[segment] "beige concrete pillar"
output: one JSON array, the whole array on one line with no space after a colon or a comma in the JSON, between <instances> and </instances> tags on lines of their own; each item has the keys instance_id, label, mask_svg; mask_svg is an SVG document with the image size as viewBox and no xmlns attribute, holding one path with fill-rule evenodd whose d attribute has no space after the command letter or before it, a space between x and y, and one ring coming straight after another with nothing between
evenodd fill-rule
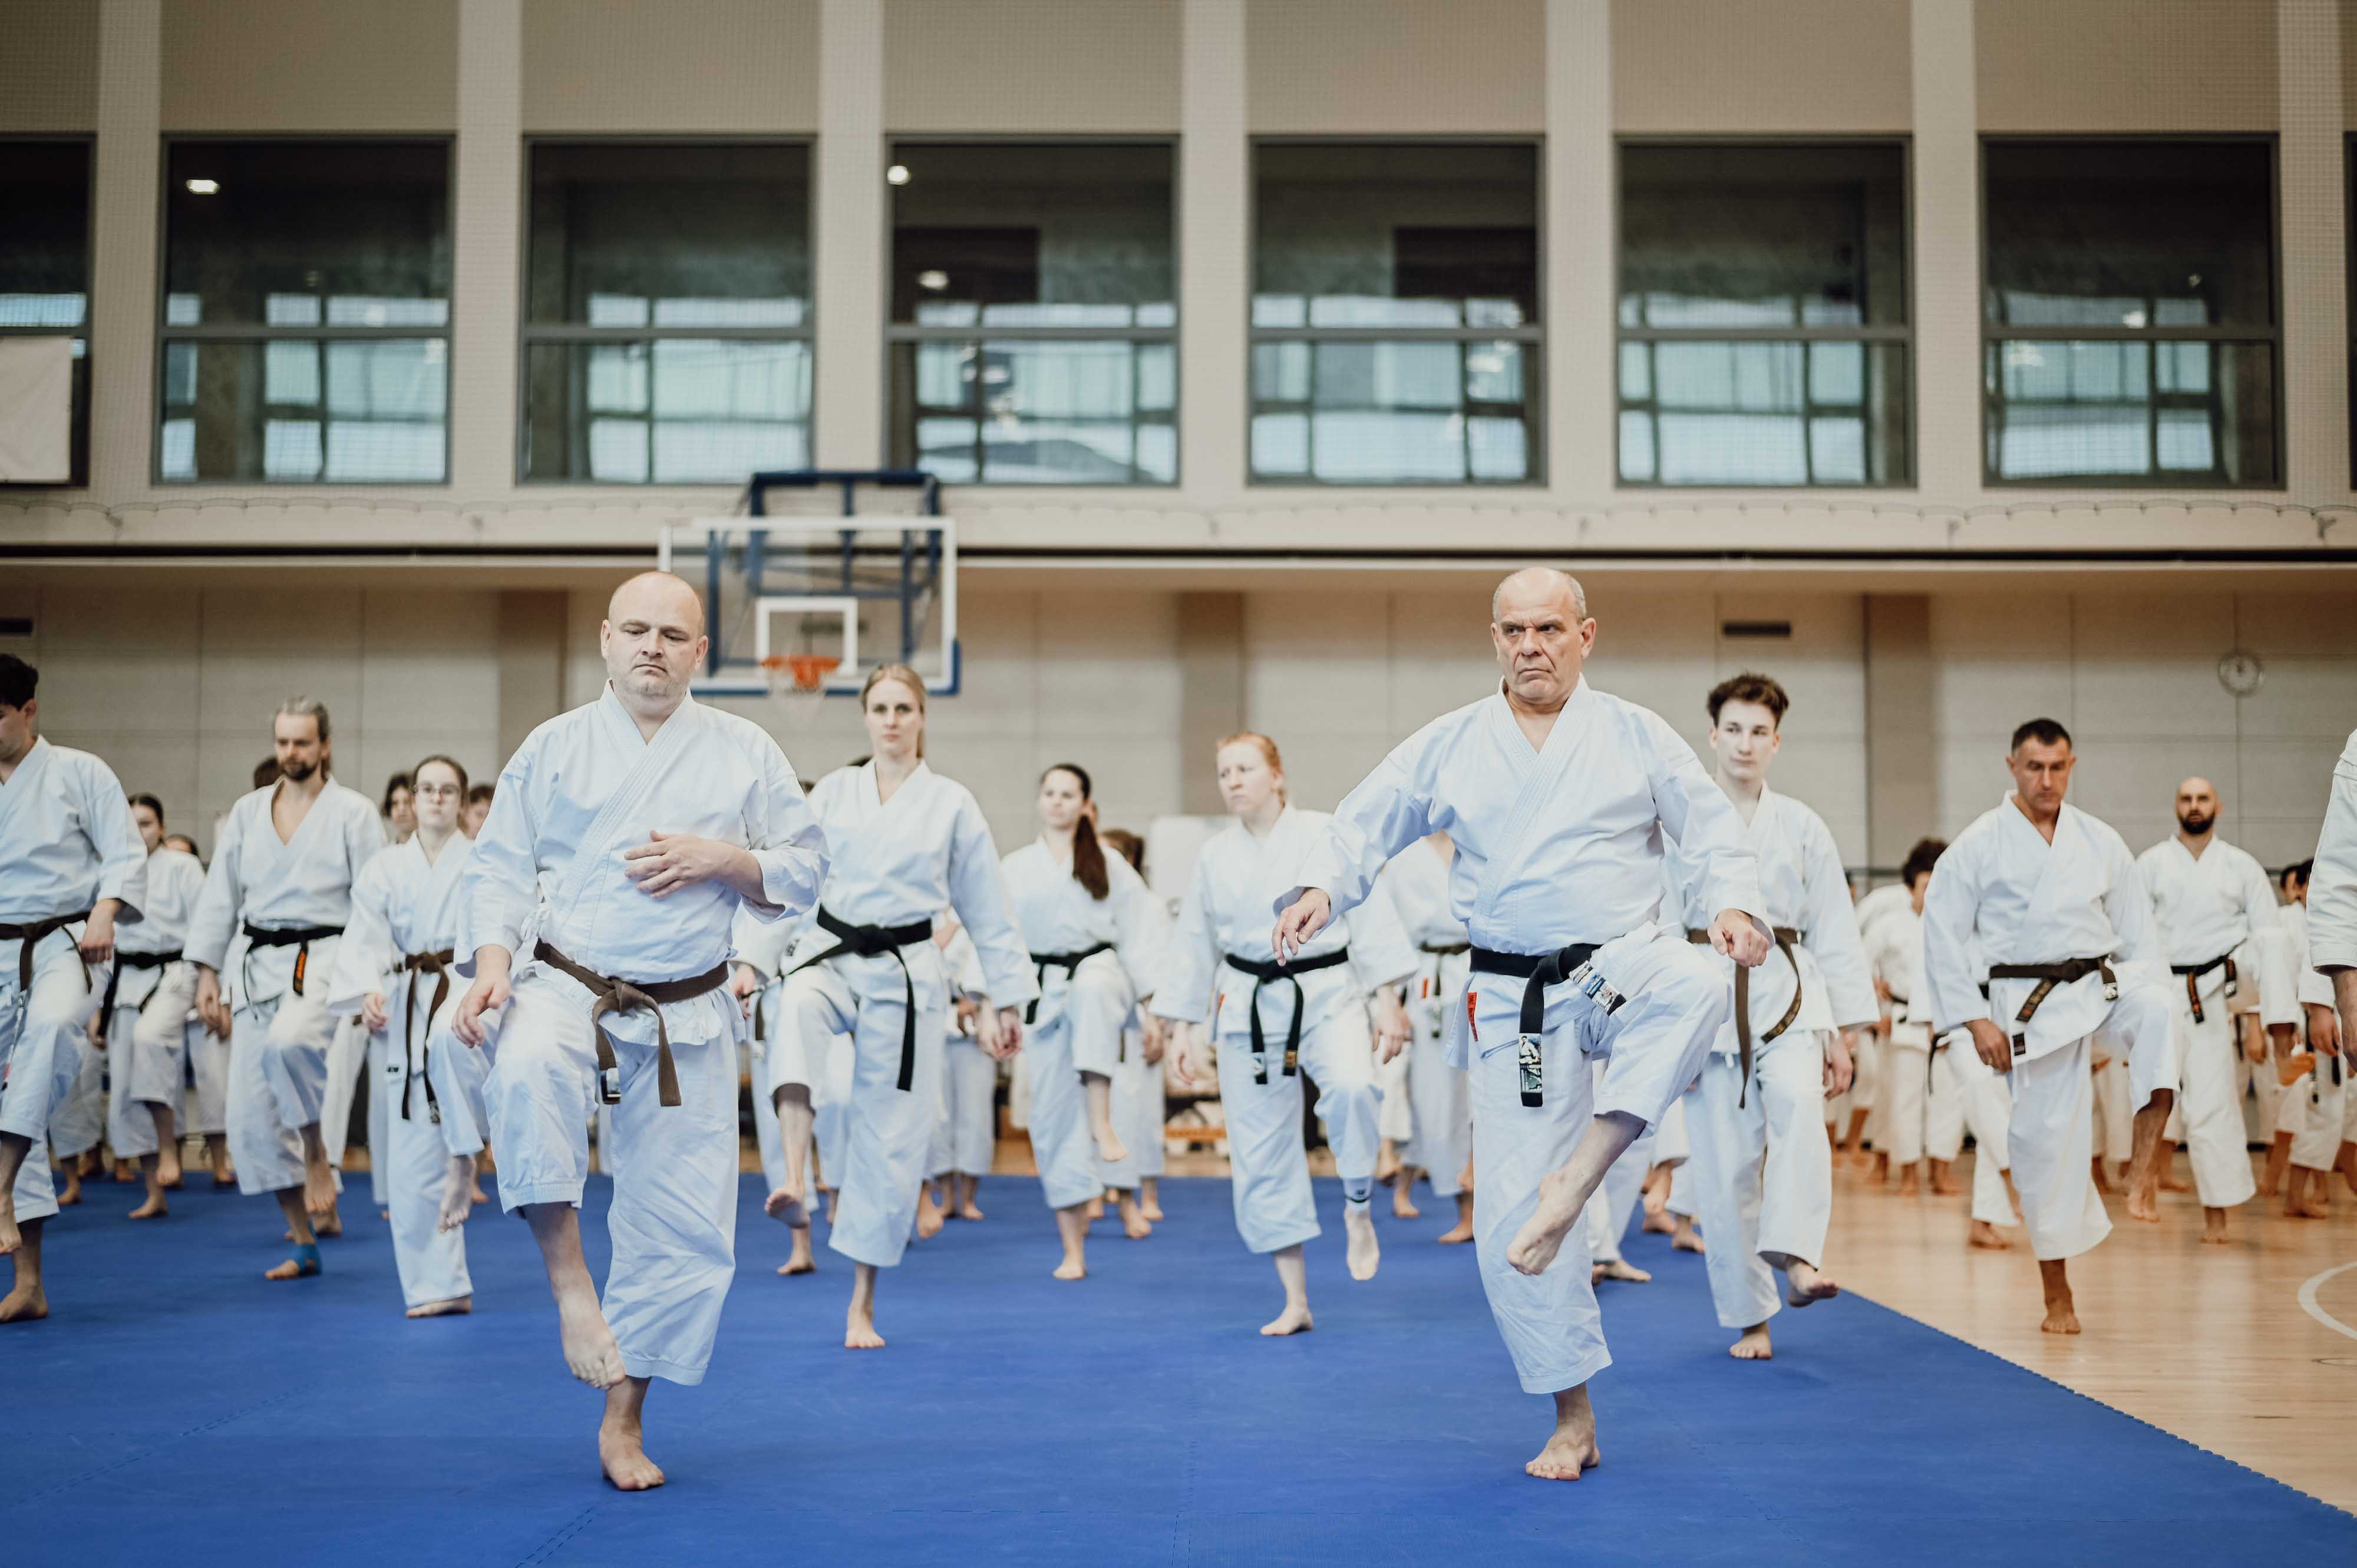
<instances>
[{"instance_id":1,"label":"beige concrete pillar","mask_svg":"<svg viewBox=\"0 0 2357 1568\"><path fill-rule=\"evenodd\" d=\"M561 591L503 591L499 595L498 661L498 725L500 759L511 757L535 726L564 710L569 595Z\"/></svg>"},{"instance_id":2,"label":"beige concrete pillar","mask_svg":"<svg viewBox=\"0 0 2357 1568\"><path fill-rule=\"evenodd\" d=\"M1933 831L1938 820L1934 720L1934 672L1930 637L1930 599L1924 595L1868 595L1865 600L1866 650L1866 725L1868 863L1878 867L1897 867L1916 840Z\"/></svg>"},{"instance_id":3,"label":"beige concrete pillar","mask_svg":"<svg viewBox=\"0 0 2357 1568\"><path fill-rule=\"evenodd\" d=\"M1224 810L1209 759L1218 740L1246 727L1243 594L1214 592L1178 594L1177 658L1180 671L1179 756L1182 761L1181 811L1189 814L1217 815Z\"/></svg>"},{"instance_id":4,"label":"beige concrete pillar","mask_svg":"<svg viewBox=\"0 0 2357 1568\"><path fill-rule=\"evenodd\" d=\"M457 25L457 140L454 166L449 482L457 495L468 500L490 499L512 490L517 476L518 374L522 227L522 0L460 0Z\"/></svg>"},{"instance_id":5,"label":"beige concrete pillar","mask_svg":"<svg viewBox=\"0 0 2357 1568\"><path fill-rule=\"evenodd\" d=\"M1913 133L1911 183L1913 209L1915 468L1921 497L1926 504L1960 507L1973 504L1982 490L1980 234L1974 0L1913 0L1911 12Z\"/></svg>"},{"instance_id":6,"label":"beige concrete pillar","mask_svg":"<svg viewBox=\"0 0 2357 1568\"><path fill-rule=\"evenodd\" d=\"M1244 0L1186 0L1182 26L1181 137L1178 152L1180 417L1180 483L1202 505L1217 505L1239 495L1246 485L1249 416L1248 333L1251 263L1248 242L1252 195L1247 124L1247 73Z\"/></svg>"},{"instance_id":7,"label":"beige concrete pillar","mask_svg":"<svg viewBox=\"0 0 2357 1568\"><path fill-rule=\"evenodd\" d=\"M2343 145L2342 46L2340 8L2332 0L2278 0L2280 213L2283 253L2283 327L2287 487L2295 501L2315 504L2341 500L2352 489Z\"/></svg>"},{"instance_id":8,"label":"beige concrete pillar","mask_svg":"<svg viewBox=\"0 0 2357 1568\"><path fill-rule=\"evenodd\" d=\"M815 154L813 209L814 278L813 451L818 467L872 469L884 462L883 356L888 261L885 162L883 0L822 0L819 27L819 137Z\"/></svg>"},{"instance_id":9,"label":"beige concrete pillar","mask_svg":"<svg viewBox=\"0 0 2357 1568\"><path fill-rule=\"evenodd\" d=\"M160 156L161 14L159 0L101 0L90 341L91 385L91 478L93 497L109 504L133 499L149 490L154 429Z\"/></svg>"},{"instance_id":10,"label":"beige concrete pillar","mask_svg":"<svg viewBox=\"0 0 2357 1568\"><path fill-rule=\"evenodd\" d=\"M1588 507L1609 503L1617 476L1617 426L1614 338L1617 239L1609 0L1547 0L1544 231L1548 485L1564 505Z\"/></svg>"}]
</instances>

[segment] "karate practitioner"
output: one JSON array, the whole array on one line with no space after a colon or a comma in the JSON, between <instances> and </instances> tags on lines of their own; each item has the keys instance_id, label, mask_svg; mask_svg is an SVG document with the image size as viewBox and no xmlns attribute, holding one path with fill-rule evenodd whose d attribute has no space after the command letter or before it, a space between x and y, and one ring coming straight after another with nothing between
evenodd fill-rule
<instances>
[{"instance_id":1,"label":"karate practitioner","mask_svg":"<svg viewBox=\"0 0 2357 1568\"><path fill-rule=\"evenodd\" d=\"M2156 1151L2175 1095L2176 1062L2160 948L2142 876L2118 832L2064 800L2075 755L2066 729L2042 717L2017 728L2007 758L2016 789L1955 839L1934 870L1925 904L1925 973L1937 1027L1968 1027L1976 1054L1993 1071L2009 1072L2012 1106L2008 1134L2012 1169L2046 1301L2045 1333L2079 1333L2066 1262L2099 1244L2111 1228L2091 1178L2092 1053L2126 1054L2136 1108L2128 1210L2135 1219L2158 1220ZM1982 993L1975 955L1987 960L1988 995Z\"/></svg>"},{"instance_id":2,"label":"karate practitioner","mask_svg":"<svg viewBox=\"0 0 2357 1568\"><path fill-rule=\"evenodd\" d=\"M2352 733L2336 766L2313 865L2307 906L2310 966L2332 983L2339 1038L2345 1071L2357 1071L2357 731ZM2346 1094L2342 1143L2336 1160L2352 1191L2357 1193L2357 1094Z\"/></svg>"},{"instance_id":3,"label":"karate practitioner","mask_svg":"<svg viewBox=\"0 0 2357 1568\"><path fill-rule=\"evenodd\" d=\"M150 794L131 797L131 814L148 854L145 864L145 917L122 935L102 1000L91 1026L95 1042L111 1058L113 1086L107 1141L118 1159L136 1160L145 1183L145 1200L128 1214L135 1220L166 1216L167 1192L181 1186L178 1122L190 1039L208 1037L200 1024L190 1023L195 979L182 954L186 931L205 879L204 869L192 854L163 846L165 822L162 803Z\"/></svg>"},{"instance_id":4,"label":"karate practitioner","mask_svg":"<svg viewBox=\"0 0 2357 1568\"><path fill-rule=\"evenodd\" d=\"M2174 807L2179 831L2137 858L2170 972L2179 1095L2177 1112L2204 1217L2203 1241L2221 1245L2228 1241L2228 1211L2255 1195L2240 1101L2247 1080L2239 1070L2245 1051L2235 1028L2238 1002L2259 984L2257 954L2244 944L2270 940L2277 905L2265 872L2255 858L2215 834L2222 802L2209 780L2190 777L2178 789ZM2165 1170L2173 1161L2172 1136L2165 1130L2157 1157ZM2261 1096L2271 1130L2275 1095Z\"/></svg>"},{"instance_id":5,"label":"karate practitioner","mask_svg":"<svg viewBox=\"0 0 2357 1568\"><path fill-rule=\"evenodd\" d=\"M1524 1391L1554 1396L1556 1428L1526 1473L1570 1481L1599 1459L1587 1380L1609 1363L1576 1220L1609 1166L1693 1080L1731 1004L1726 974L1661 908L1665 838L1675 843L1711 909L1711 950L1755 967L1770 950L1754 861L1737 812L1669 725L1652 712L1593 690L1581 674L1598 635L1579 584L1560 571L1535 567L1507 577L1492 597L1491 639L1504 678L1497 693L1428 725L1402 745L1344 800L1280 903L1275 949L1291 958L1334 917L1365 901L1383 863L1434 830L1452 836L1451 905L1474 944L1470 986L1451 1026L1451 1059L1469 1069L1473 1102L1476 1245L1485 1289ZM1596 1092L1583 1056L1608 1058L1603 1088Z\"/></svg>"},{"instance_id":6,"label":"karate practitioner","mask_svg":"<svg viewBox=\"0 0 2357 1568\"><path fill-rule=\"evenodd\" d=\"M192 1083L196 1107L195 1120L186 1131L203 1139L214 1187L224 1188L235 1185L226 1144L226 1113L229 1060L228 1043L205 1028L194 1011L195 969L184 961L180 970L186 991L188 1078ZM164 833L161 847L176 850L199 861L200 892L202 867L196 841L182 832Z\"/></svg>"},{"instance_id":7,"label":"karate practitioner","mask_svg":"<svg viewBox=\"0 0 2357 1568\"><path fill-rule=\"evenodd\" d=\"M607 1392L597 1446L604 1475L621 1491L661 1487L664 1475L643 1452L642 1410L651 1377L693 1386L705 1377L733 1266L738 1150L736 1108L740 1006L726 993L732 925L740 906L770 921L808 909L826 872L824 843L785 756L757 724L694 701L687 685L707 650L701 603L682 579L646 572L615 590L598 637L609 680L598 698L536 727L503 769L492 808L461 877L457 967L470 978L453 1026L465 1044L492 1047L487 1102L504 1208L523 1213L542 1252L558 1309L565 1359L577 1379ZM587 1175L587 1120L597 1104L610 1105L611 1259L602 1304L583 1258L578 1211Z\"/></svg>"},{"instance_id":8,"label":"karate practitioner","mask_svg":"<svg viewBox=\"0 0 2357 1568\"><path fill-rule=\"evenodd\" d=\"M761 920L739 906L732 939L735 955L730 991L737 999L750 1036L746 1047L747 1077L757 1097L769 1079L769 1064L781 998L785 961L802 933L803 919ZM787 1183L788 1154L776 1115L754 1116L758 1154L768 1190L774 1191ZM782 1277L816 1272L808 1210L800 1208L776 1217L790 1222L790 1257L776 1272ZM811 1155L812 1141L807 1127L796 1155L805 1170Z\"/></svg>"},{"instance_id":9,"label":"karate practitioner","mask_svg":"<svg viewBox=\"0 0 2357 1568\"><path fill-rule=\"evenodd\" d=\"M0 1253L13 1254L14 1285L0 1301L0 1324L43 1319L48 1311L42 1278L42 1234L57 1206L48 1157L49 1118L79 1070L79 1043L107 977L118 928L136 925L145 909L145 851L119 781L102 761L88 753L55 746L38 736L38 671L14 655L0 654Z\"/></svg>"},{"instance_id":10,"label":"karate practitioner","mask_svg":"<svg viewBox=\"0 0 2357 1568\"><path fill-rule=\"evenodd\" d=\"M1394 1191L1395 1215L1415 1217L1409 1195L1417 1177L1427 1179L1436 1197L1455 1199L1458 1220L1437 1240L1458 1245L1474 1240L1472 1191L1459 1183L1471 1155L1471 1100L1467 1073L1448 1061L1448 1031L1470 972L1470 940L1449 901L1449 869L1456 851L1446 832L1437 832L1388 862L1378 880L1421 957L1407 1002L1415 1032L1405 1053L1406 1096L1412 1108L1411 1129Z\"/></svg>"},{"instance_id":11,"label":"karate practitioner","mask_svg":"<svg viewBox=\"0 0 2357 1568\"><path fill-rule=\"evenodd\" d=\"M1196 862L1156 1012L1178 1024L1171 1044L1179 1078L1194 1080L1207 1053L1212 1056L1229 1140L1232 1201L1238 1230L1249 1251L1273 1257L1286 1305L1259 1332L1282 1337L1313 1328L1303 1246L1320 1232L1307 1162L1301 1076L1313 1079L1345 1200L1346 1266L1355 1281L1372 1280L1380 1266L1380 1248L1370 1209L1378 1134L1372 1049L1396 1056L1411 1030L1396 988L1416 970L1415 959L1388 900L1373 900L1346 923L1338 919L1306 948L1266 958L1270 888L1286 885L1297 865L1323 841L1331 819L1290 805L1278 748L1269 737L1249 732L1223 738L1214 752L1220 789L1235 823L1206 842ZM1370 1044L1370 996L1374 999L1376 1047Z\"/></svg>"},{"instance_id":12,"label":"karate practitioner","mask_svg":"<svg viewBox=\"0 0 2357 1568\"><path fill-rule=\"evenodd\" d=\"M2331 1004L2331 983L2311 966L2306 903L2314 863L2303 862L2285 869L2280 879L2287 899L2277 911L2274 940L2264 951L2267 968L2261 988L2262 1017L2287 1077L2276 1153L2283 1164L2284 1214L2288 1218L2329 1218L2330 1178L2338 1155L2350 1074L2340 1052L2338 1022Z\"/></svg>"},{"instance_id":13,"label":"karate practitioner","mask_svg":"<svg viewBox=\"0 0 2357 1568\"><path fill-rule=\"evenodd\" d=\"M1151 1224L1166 1219L1158 1202L1158 1180L1165 1167L1165 1122L1168 1112L1164 1068L1168 1033L1160 1016L1143 1007L1133 1013L1125 1028L1125 1047L1114 1073L1113 1100L1115 1129L1128 1157L1102 1168L1108 1187L1135 1190L1139 1214ZM1100 842L1125 860L1143 878L1145 841L1121 829L1100 829ZM1170 913L1160 897L1153 897L1145 908L1155 929L1146 947L1157 956L1168 954L1174 929Z\"/></svg>"},{"instance_id":14,"label":"karate practitioner","mask_svg":"<svg viewBox=\"0 0 2357 1568\"><path fill-rule=\"evenodd\" d=\"M1742 821L1778 952L1748 983L1749 1017L1732 1017L1718 1030L1697 1082L1685 1094L1698 1219L1712 1244L1706 1257L1718 1322L1739 1332L1729 1354L1742 1360L1771 1358L1769 1319L1785 1305L1803 1308L1839 1293L1823 1264L1831 1206L1831 1154L1822 1132L1824 1099L1849 1087L1849 1040L1880 1015L1840 858L1831 832L1815 811L1766 787L1790 699L1778 682L1748 671L1721 682L1708 696L1715 781ZM1689 942L1709 941L1708 914L1724 906L1702 872L1683 856L1666 865L1665 908L1675 899Z\"/></svg>"},{"instance_id":15,"label":"karate practitioner","mask_svg":"<svg viewBox=\"0 0 2357 1568\"><path fill-rule=\"evenodd\" d=\"M331 1014L359 1016L371 1034L382 1039L384 1067L373 1082L370 1098L387 1106L384 1177L395 1259L409 1318L470 1313L471 1290L462 1224L471 1208L475 1166L472 1149L454 1151L446 1140L445 1122L464 1120L463 1145L475 1144L469 1103L481 1100L482 1058L448 1036L461 881L473 845L457 832L467 784L466 769L452 758L436 754L413 768L414 832L369 861L353 887L351 922L340 945L328 1002Z\"/></svg>"},{"instance_id":16,"label":"karate practitioner","mask_svg":"<svg viewBox=\"0 0 2357 1568\"><path fill-rule=\"evenodd\" d=\"M1031 965L1013 922L986 822L968 789L931 771L922 759L926 694L921 678L903 664L882 664L868 673L860 701L874 755L866 764L828 774L813 792L809 806L823 830L830 866L816 914L790 958L770 1054L769 1099L778 1112L788 1164L788 1184L770 1193L766 1210L790 1223L805 1200L799 1155L812 1131L811 1090L835 1036L851 1036L853 1057L841 1166L826 1162L837 1192L829 1247L855 1262L854 1289L846 1316L845 1348L883 1348L873 1314L878 1270L898 1265L909 1240L941 1101L940 1078L951 1000L941 951L932 940L937 912L949 908L976 944L990 998L975 1016L977 1037L995 1058L1012 1055L1022 1040L1022 1010L1038 993Z\"/></svg>"},{"instance_id":17,"label":"karate practitioner","mask_svg":"<svg viewBox=\"0 0 2357 1568\"><path fill-rule=\"evenodd\" d=\"M932 1150L931 1172L944 1188L939 1206L943 1216L976 1222L985 1218L977 1202L979 1179L989 1172L994 1158L996 1131L996 1104L998 1062L982 1048L974 1033L980 1000L986 991L974 946L952 917L937 919L935 940L942 949L944 972L952 981L953 1009L944 1043L944 1061L942 1078L943 1107ZM924 1234L923 1205L920 1205L919 1233Z\"/></svg>"},{"instance_id":18,"label":"karate practitioner","mask_svg":"<svg viewBox=\"0 0 2357 1568\"><path fill-rule=\"evenodd\" d=\"M1052 1276L1068 1282L1084 1278L1089 1206L1105 1191L1103 1168L1129 1159L1112 1121L1113 1079L1125 1048L1125 1026L1141 1002L1149 1001L1154 983L1148 944L1157 931L1149 911L1153 896L1125 860L1105 854L1087 813L1092 783L1081 767L1064 762L1045 770L1035 800L1040 836L1005 857L999 870L1040 992L1027 1015L1025 1043L1031 1084L1030 1133L1045 1201L1054 1213L1063 1255ZM1115 1199L1125 1234L1135 1240L1151 1234L1132 1191L1122 1189Z\"/></svg>"},{"instance_id":19,"label":"karate practitioner","mask_svg":"<svg viewBox=\"0 0 2357 1568\"><path fill-rule=\"evenodd\" d=\"M1906 1141L1891 1130L1894 1114L1905 1114L1916 1127L1916 1141L1920 1141L1923 1092L1920 1086L1911 1092L1891 1078L1905 1069L1894 1052L1913 1047L1894 1043L1892 998L1884 982L1885 962L1895 960L1894 942L1911 941L1921 920L1910 905L1909 888L1903 880L1869 890L1854 902L1854 914L1874 972L1877 998L1883 1004L1880 1021L1862 1054L1855 1059L1851 1093L1828 1101L1829 1139L1846 1104L1854 1103L1863 1083L1872 1106L1863 1134L1870 1147L1870 1161L1877 1183L1887 1180L1893 1162L1889 1155L1894 1143ZM1903 1170L1900 1192L1909 1195L1918 1190L1915 1176ZM1870 1163L1863 1154L1858 1164Z\"/></svg>"},{"instance_id":20,"label":"karate practitioner","mask_svg":"<svg viewBox=\"0 0 2357 1568\"><path fill-rule=\"evenodd\" d=\"M213 860L191 920L185 952L198 967L196 1008L212 1033L231 1043L228 1135L242 1194L273 1193L287 1220L295 1253L264 1274L274 1281L319 1273L317 1235L339 1235L339 1183L325 1138L332 1134L340 1153L343 1127L323 1128L334 1020L325 1006L340 935L350 920L352 881L384 843L376 804L331 778L330 720L324 704L300 696L282 704L273 718L279 780L240 798L221 828Z\"/></svg>"},{"instance_id":21,"label":"karate practitioner","mask_svg":"<svg viewBox=\"0 0 2357 1568\"><path fill-rule=\"evenodd\" d=\"M1943 841L1927 839L1913 846L1901 869L1901 881L1871 890L1855 905L1860 938L1870 966L1876 993L1882 1005L1876 1044L1885 1070L1879 1094L1880 1111L1873 1141L1878 1162L1899 1170L1899 1195L1912 1196L1921 1190L1919 1165L1922 1163L1931 1058L1929 1024L1908 1014L1908 999L1916 987L1921 941L1921 897ZM1934 1192L1953 1190L1934 1180Z\"/></svg>"}]
</instances>

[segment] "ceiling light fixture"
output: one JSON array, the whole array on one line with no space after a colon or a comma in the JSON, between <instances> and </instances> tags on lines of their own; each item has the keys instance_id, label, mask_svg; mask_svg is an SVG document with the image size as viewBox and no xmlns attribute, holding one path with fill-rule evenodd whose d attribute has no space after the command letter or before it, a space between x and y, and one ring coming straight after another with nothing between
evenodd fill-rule
<instances>
[{"instance_id":1,"label":"ceiling light fixture","mask_svg":"<svg viewBox=\"0 0 2357 1568\"><path fill-rule=\"evenodd\" d=\"M209 178L189 178L185 183L186 189L191 194L209 195L219 193L220 186L216 180Z\"/></svg>"}]
</instances>

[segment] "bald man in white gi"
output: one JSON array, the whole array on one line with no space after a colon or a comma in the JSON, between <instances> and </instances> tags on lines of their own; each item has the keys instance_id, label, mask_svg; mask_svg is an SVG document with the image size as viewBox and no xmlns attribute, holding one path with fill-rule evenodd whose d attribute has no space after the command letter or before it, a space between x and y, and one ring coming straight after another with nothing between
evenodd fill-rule
<instances>
[{"instance_id":1,"label":"bald man in white gi","mask_svg":"<svg viewBox=\"0 0 2357 1568\"><path fill-rule=\"evenodd\" d=\"M1926 897L1924 964L1937 1030L1967 1027L1974 1050L1993 1071L2008 1073L2012 1104L2007 1134L2014 1178L2045 1295L2044 1333L2079 1334L2066 1262L2102 1242L2111 1227L2092 1179L2093 1055L2126 1055L2136 1113L2128 1210L2137 1219L2157 1220L2158 1144L2177 1090L2165 968L2142 875L2118 832L2064 800L2076 753L2063 725L2041 717L2018 726L2006 758L2016 789L1962 832L1937 863ZM1983 995L1975 954L1987 961L1988 993Z\"/></svg>"},{"instance_id":2,"label":"bald man in white gi","mask_svg":"<svg viewBox=\"0 0 2357 1568\"><path fill-rule=\"evenodd\" d=\"M1727 975L1710 950L1755 967L1770 949L1754 859L1734 809L1674 730L1652 712L1593 690L1581 675L1598 632L1579 583L1559 571L1535 567L1510 575L1493 595L1491 637L1504 681L1490 696L1432 722L1396 748L1341 804L1297 871L1299 886L1280 896L1273 944L1280 961L1368 897L1384 863L1431 832L1448 831L1458 851L1450 868L1450 905L1474 943L1469 991L1452 1009L1451 1059L1469 1069L1473 1103L1476 1246L1486 1292L1525 1391L1553 1395L1556 1428L1525 1472L1540 1478L1575 1480L1599 1459L1587 1380L1609 1364L1588 1271L1580 1212L1611 1165L1691 1082L1733 1003ZM1680 845L1711 916L1708 950L1688 944L1676 913L1660 908L1665 839ZM1584 1058L1609 1058L1599 1084Z\"/></svg>"},{"instance_id":3,"label":"bald man in white gi","mask_svg":"<svg viewBox=\"0 0 2357 1568\"><path fill-rule=\"evenodd\" d=\"M759 725L693 701L688 681L708 650L702 606L683 580L648 572L616 590L599 635L609 680L597 699L538 726L508 763L462 881L458 968L472 978L453 1026L466 1044L494 1047L485 1096L504 1208L523 1213L541 1249L559 1310L564 1355L576 1377L608 1394L597 1444L604 1475L621 1491L659 1487L665 1477L643 1450L641 1412L651 1377L693 1386L705 1377L730 1280L737 1191L737 1057L744 1014L728 991L732 923L740 907L769 921L801 914L813 904L826 867L824 843L785 756ZM611 1260L602 1305L583 1258L577 1211L587 1177L587 1122L598 1103L610 1104Z\"/></svg>"},{"instance_id":4,"label":"bald man in white gi","mask_svg":"<svg viewBox=\"0 0 2357 1568\"><path fill-rule=\"evenodd\" d=\"M2357 732L2353 732L2336 766L2309 886L2307 898L2309 966L2331 981L2344 1069L2357 1072ZM2343 1122L2344 1144L2339 1155L2352 1187L2357 1190L2357 1165L2349 1164L2348 1133L2357 1127L2357 1113ZM2344 1103L2357 1103L2357 1094L2344 1094Z\"/></svg>"},{"instance_id":5,"label":"bald man in white gi","mask_svg":"<svg viewBox=\"0 0 2357 1568\"><path fill-rule=\"evenodd\" d=\"M0 655L0 1253L11 1254L15 1283L0 1303L0 1324L39 1320L49 1312L42 1283L42 1231L58 1208L47 1150L53 1108L70 1090L80 1065L79 1037L96 1007L113 950L116 926L143 918L145 850L120 783L104 763L91 754L54 746L38 735L38 671L14 655Z\"/></svg>"},{"instance_id":6,"label":"bald man in white gi","mask_svg":"<svg viewBox=\"0 0 2357 1568\"><path fill-rule=\"evenodd\" d=\"M2204 1218L2203 1242L2223 1245L2228 1240L2228 1213L2255 1195L2240 1101L2246 1075L2234 1015L2259 988L2259 949L2272 939L2278 906L2266 872L2254 856L2216 834L2221 800L2209 779L2190 777L2179 785L2173 803L2179 831L2137 857L2171 974L2179 1089L2178 1113ZM2276 1093L2262 1094L2263 1127L2272 1134ZM2174 1154L2165 1129L2158 1157L2166 1170Z\"/></svg>"}]
</instances>

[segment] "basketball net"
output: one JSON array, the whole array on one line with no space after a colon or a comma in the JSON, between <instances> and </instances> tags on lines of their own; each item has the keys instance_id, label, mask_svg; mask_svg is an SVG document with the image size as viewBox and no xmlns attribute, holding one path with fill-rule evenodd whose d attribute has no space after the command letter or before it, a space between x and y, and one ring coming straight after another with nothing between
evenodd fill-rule
<instances>
[{"instance_id":1,"label":"basketball net","mask_svg":"<svg viewBox=\"0 0 2357 1568\"><path fill-rule=\"evenodd\" d=\"M760 661L772 702L777 705L787 726L798 732L812 726L825 698L825 680L841 662L839 656L805 653L770 655Z\"/></svg>"}]
</instances>

